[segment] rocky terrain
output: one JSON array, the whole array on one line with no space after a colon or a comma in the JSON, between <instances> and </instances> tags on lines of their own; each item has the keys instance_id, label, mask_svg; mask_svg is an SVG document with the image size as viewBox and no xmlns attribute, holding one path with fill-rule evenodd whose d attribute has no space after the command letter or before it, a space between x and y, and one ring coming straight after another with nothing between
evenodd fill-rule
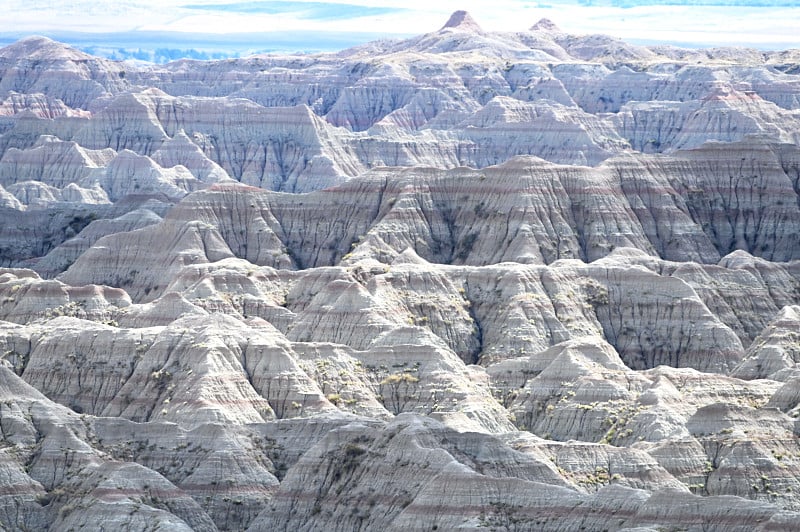
<instances>
[{"instance_id":1,"label":"rocky terrain","mask_svg":"<svg viewBox=\"0 0 800 532\"><path fill-rule=\"evenodd\" d=\"M257 56L243 59L144 66L96 58L48 39L32 36L0 50L0 528L7 530L671 530L800 530L800 51L639 47L602 35L570 36L546 19L519 33L487 33L466 13L458 12L439 30L405 41L380 41L333 54Z\"/></svg>"}]
</instances>

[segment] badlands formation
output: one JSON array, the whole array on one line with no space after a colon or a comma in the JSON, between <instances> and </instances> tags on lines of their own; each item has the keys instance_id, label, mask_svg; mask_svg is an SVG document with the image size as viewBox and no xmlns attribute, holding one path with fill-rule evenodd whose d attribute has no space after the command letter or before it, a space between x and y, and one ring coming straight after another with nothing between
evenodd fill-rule
<instances>
[{"instance_id":1,"label":"badlands formation","mask_svg":"<svg viewBox=\"0 0 800 532\"><path fill-rule=\"evenodd\" d=\"M146 66L106 61L44 38L29 37L0 50L0 527L4 530L629 530L800 530L800 76L800 52L633 46L609 37L568 35L546 19L519 33L487 33L467 14L459 11L439 30L406 41L376 42L334 54L257 56L245 59Z\"/></svg>"}]
</instances>

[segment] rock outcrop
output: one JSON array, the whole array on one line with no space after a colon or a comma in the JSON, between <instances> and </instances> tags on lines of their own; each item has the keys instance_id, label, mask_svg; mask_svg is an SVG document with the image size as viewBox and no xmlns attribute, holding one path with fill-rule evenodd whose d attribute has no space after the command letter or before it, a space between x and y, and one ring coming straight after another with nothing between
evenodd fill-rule
<instances>
[{"instance_id":1,"label":"rock outcrop","mask_svg":"<svg viewBox=\"0 0 800 532\"><path fill-rule=\"evenodd\" d=\"M797 53L634 46L604 35L570 36L547 19L518 34L485 31L465 12L458 10L440 30L405 40L370 43L334 54L264 55L225 61L180 61L160 66L111 62L37 36L0 49L0 479L0 528L11 530L123 529L128 530L800 530L800 76Z\"/></svg>"}]
</instances>

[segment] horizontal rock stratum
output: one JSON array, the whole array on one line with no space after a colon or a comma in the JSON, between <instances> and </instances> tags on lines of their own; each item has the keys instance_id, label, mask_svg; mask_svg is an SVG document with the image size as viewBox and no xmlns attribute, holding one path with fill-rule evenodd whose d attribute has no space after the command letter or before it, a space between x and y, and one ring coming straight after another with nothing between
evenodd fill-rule
<instances>
[{"instance_id":1,"label":"horizontal rock stratum","mask_svg":"<svg viewBox=\"0 0 800 532\"><path fill-rule=\"evenodd\" d=\"M0 527L4 530L601 530L800 530L800 84L800 52L634 46L603 35L571 36L546 19L519 33L487 32L465 11L456 11L440 30L403 41L379 41L333 54L265 55L226 61L180 61L158 66L102 60L43 37L29 37L0 50Z\"/></svg>"}]
</instances>

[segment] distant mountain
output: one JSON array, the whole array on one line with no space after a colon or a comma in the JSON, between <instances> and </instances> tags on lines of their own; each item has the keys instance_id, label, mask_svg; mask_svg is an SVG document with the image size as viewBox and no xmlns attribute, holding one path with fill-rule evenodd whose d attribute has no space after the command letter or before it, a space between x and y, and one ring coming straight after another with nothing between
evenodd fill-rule
<instances>
[{"instance_id":1,"label":"distant mountain","mask_svg":"<svg viewBox=\"0 0 800 532\"><path fill-rule=\"evenodd\" d=\"M145 61L160 64L181 59L196 59L201 60L235 58L261 53L279 52L284 53L305 53L334 52L372 40L387 38L382 34L365 32L357 35L328 32L294 31L274 31L262 33L249 33L216 35L212 34L136 31L117 33L95 33L61 32L46 34L51 39L68 44L87 53L108 59ZM26 35L0 32L0 46L12 44ZM411 34L399 32L394 38L406 37Z\"/></svg>"}]
</instances>

